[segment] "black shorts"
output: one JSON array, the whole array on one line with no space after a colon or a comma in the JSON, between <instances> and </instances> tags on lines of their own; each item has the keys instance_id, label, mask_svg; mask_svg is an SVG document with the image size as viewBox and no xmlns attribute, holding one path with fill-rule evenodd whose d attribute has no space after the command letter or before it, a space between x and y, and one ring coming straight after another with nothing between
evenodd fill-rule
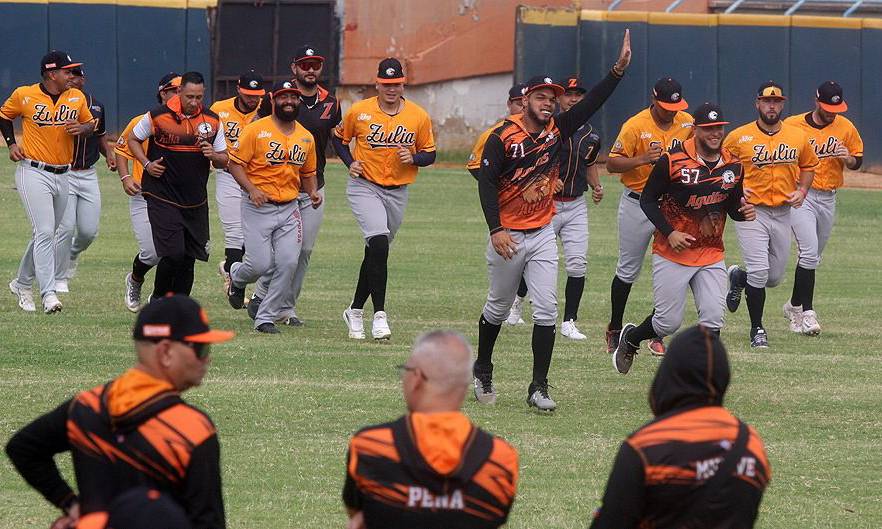
<instances>
[{"instance_id":1,"label":"black shorts","mask_svg":"<svg viewBox=\"0 0 882 529\"><path fill-rule=\"evenodd\" d=\"M151 226L152 234L156 252L159 257L186 255L202 261L207 261L209 256L208 245L210 237L209 216L209 209L207 203L197 207L183 208L149 195L144 195L147 205L148 216Z\"/></svg>"}]
</instances>

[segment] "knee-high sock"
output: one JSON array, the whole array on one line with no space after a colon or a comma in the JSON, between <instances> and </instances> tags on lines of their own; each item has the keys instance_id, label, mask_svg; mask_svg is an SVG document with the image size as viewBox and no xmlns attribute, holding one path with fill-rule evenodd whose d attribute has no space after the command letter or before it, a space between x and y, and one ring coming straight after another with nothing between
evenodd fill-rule
<instances>
[{"instance_id":1,"label":"knee-high sock","mask_svg":"<svg viewBox=\"0 0 882 529\"><path fill-rule=\"evenodd\" d=\"M153 300L163 297L168 293L174 291L175 275L177 266L174 257L166 256L161 258L157 266L154 281L154 290L152 296Z\"/></svg>"},{"instance_id":2,"label":"knee-high sock","mask_svg":"<svg viewBox=\"0 0 882 529\"><path fill-rule=\"evenodd\" d=\"M179 259L176 273L176 277L174 285L174 292L180 294L190 295L194 281L195 271L195 258L188 256L184 256Z\"/></svg>"},{"instance_id":3,"label":"knee-high sock","mask_svg":"<svg viewBox=\"0 0 882 529\"><path fill-rule=\"evenodd\" d=\"M362 309L370 294L370 287L368 273L368 257L369 251L368 246L365 246L364 255L360 270L357 284L351 307L354 309Z\"/></svg>"},{"instance_id":4,"label":"knee-high sock","mask_svg":"<svg viewBox=\"0 0 882 529\"><path fill-rule=\"evenodd\" d=\"M495 325L488 322L482 314L479 319L478 352L475 364L482 366L490 366L492 361L492 354L496 341L502 325Z\"/></svg>"},{"instance_id":5,"label":"knee-high sock","mask_svg":"<svg viewBox=\"0 0 882 529\"><path fill-rule=\"evenodd\" d=\"M153 266L147 264L140 260L136 253L132 265L132 279L139 283L143 283L145 279L146 274Z\"/></svg>"},{"instance_id":6,"label":"knee-high sock","mask_svg":"<svg viewBox=\"0 0 882 529\"><path fill-rule=\"evenodd\" d=\"M745 294L752 328L763 327L762 320L766 295L765 288L757 288L748 284L745 288Z\"/></svg>"},{"instance_id":7,"label":"knee-high sock","mask_svg":"<svg viewBox=\"0 0 882 529\"><path fill-rule=\"evenodd\" d=\"M244 254L244 248L225 248L225 258L224 269L229 274L231 265L236 262L241 262L243 258Z\"/></svg>"},{"instance_id":8,"label":"knee-high sock","mask_svg":"<svg viewBox=\"0 0 882 529\"><path fill-rule=\"evenodd\" d=\"M548 326L534 325L533 329L532 338L533 363L532 378L533 382L541 384L547 383L548 373L550 366L555 339L555 325Z\"/></svg>"},{"instance_id":9,"label":"knee-high sock","mask_svg":"<svg viewBox=\"0 0 882 529\"><path fill-rule=\"evenodd\" d=\"M802 306L802 310L813 310L813 298L815 278L815 270L811 269L807 269L797 266L795 273L795 277L793 291L791 299L791 305L796 306Z\"/></svg>"},{"instance_id":10,"label":"knee-high sock","mask_svg":"<svg viewBox=\"0 0 882 529\"><path fill-rule=\"evenodd\" d=\"M517 293L517 296L522 298L526 296L528 292L527 286L524 277L522 276L520 281L519 286Z\"/></svg>"},{"instance_id":11,"label":"knee-high sock","mask_svg":"<svg viewBox=\"0 0 882 529\"><path fill-rule=\"evenodd\" d=\"M565 289L565 307L563 321L578 320L578 311L584 289L585 281L585 276L581 277L568 277Z\"/></svg>"},{"instance_id":12,"label":"knee-high sock","mask_svg":"<svg viewBox=\"0 0 882 529\"><path fill-rule=\"evenodd\" d=\"M384 311L387 281L387 267L389 251L389 240L387 236L383 235L382 236L372 237L368 242L369 255L368 264L368 271L370 288L373 307L374 311Z\"/></svg>"},{"instance_id":13,"label":"knee-high sock","mask_svg":"<svg viewBox=\"0 0 882 529\"><path fill-rule=\"evenodd\" d=\"M622 321L632 284L624 282L617 275L612 279L611 290L611 308L610 329L621 329L623 325Z\"/></svg>"}]
</instances>

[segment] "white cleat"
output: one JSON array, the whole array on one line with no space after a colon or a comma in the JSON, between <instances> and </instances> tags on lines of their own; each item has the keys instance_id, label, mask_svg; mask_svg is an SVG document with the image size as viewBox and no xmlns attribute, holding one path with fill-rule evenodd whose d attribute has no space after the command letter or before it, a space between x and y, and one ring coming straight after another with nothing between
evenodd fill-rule
<instances>
[{"instance_id":1,"label":"white cleat","mask_svg":"<svg viewBox=\"0 0 882 529\"><path fill-rule=\"evenodd\" d=\"M55 291L58 293L69 293L69 283L67 279L56 279L56 286Z\"/></svg>"},{"instance_id":2,"label":"white cleat","mask_svg":"<svg viewBox=\"0 0 882 529\"><path fill-rule=\"evenodd\" d=\"M141 307L141 293L143 282L139 283L133 279L132 274L128 273L125 279L125 303L127 308L130 312L137 313Z\"/></svg>"},{"instance_id":3,"label":"white cleat","mask_svg":"<svg viewBox=\"0 0 882 529\"><path fill-rule=\"evenodd\" d=\"M587 336L580 332L576 326L574 320L569 320L563 322L561 326L561 334L564 336L573 340L586 340Z\"/></svg>"},{"instance_id":4,"label":"white cleat","mask_svg":"<svg viewBox=\"0 0 882 529\"><path fill-rule=\"evenodd\" d=\"M376 340L387 340L391 338L392 333L388 323L387 314L383 311L378 311L374 313L372 328L372 337Z\"/></svg>"},{"instance_id":5,"label":"white cleat","mask_svg":"<svg viewBox=\"0 0 882 529\"><path fill-rule=\"evenodd\" d=\"M363 323L363 309L354 309L350 307L343 311L343 318L348 328L348 334L349 338L361 340L365 339L365 335Z\"/></svg>"},{"instance_id":6,"label":"white cleat","mask_svg":"<svg viewBox=\"0 0 882 529\"><path fill-rule=\"evenodd\" d=\"M802 312L801 329L802 334L812 336L816 336L820 334L821 330L816 314L814 310L806 310Z\"/></svg>"},{"instance_id":7,"label":"white cleat","mask_svg":"<svg viewBox=\"0 0 882 529\"><path fill-rule=\"evenodd\" d=\"M17 280L12 280L9 284L10 291L18 297L18 304L21 309L27 312L35 312L36 310L35 304L33 298L33 292L31 288L26 288L19 286Z\"/></svg>"},{"instance_id":8,"label":"white cleat","mask_svg":"<svg viewBox=\"0 0 882 529\"><path fill-rule=\"evenodd\" d=\"M788 319L790 331L796 333L803 333L803 311L801 306L792 306L789 300L783 305L784 318Z\"/></svg>"},{"instance_id":9,"label":"white cleat","mask_svg":"<svg viewBox=\"0 0 882 529\"><path fill-rule=\"evenodd\" d=\"M509 315L506 321L507 324L512 326L521 324L525 324L525 322L521 316L521 308L526 298L524 297L516 297L511 307Z\"/></svg>"},{"instance_id":10,"label":"white cleat","mask_svg":"<svg viewBox=\"0 0 882 529\"><path fill-rule=\"evenodd\" d=\"M61 303L54 292L50 292L45 296L43 298L43 307L44 313L49 314L60 312L63 308Z\"/></svg>"}]
</instances>

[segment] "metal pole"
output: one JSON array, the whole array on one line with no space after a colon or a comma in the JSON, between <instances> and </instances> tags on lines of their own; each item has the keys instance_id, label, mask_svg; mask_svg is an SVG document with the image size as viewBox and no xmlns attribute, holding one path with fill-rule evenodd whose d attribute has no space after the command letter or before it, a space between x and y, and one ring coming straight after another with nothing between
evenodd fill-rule
<instances>
[{"instance_id":1,"label":"metal pole","mask_svg":"<svg viewBox=\"0 0 882 529\"><path fill-rule=\"evenodd\" d=\"M615 0L609 5L608 10L609 11L614 11L623 0Z\"/></svg>"},{"instance_id":2,"label":"metal pole","mask_svg":"<svg viewBox=\"0 0 882 529\"><path fill-rule=\"evenodd\" d=\"M737 8L745 1L743 0L737 0L731 4L724 12L724 14L728 14L732 13L737 10Z\"/></svg>"},{"instance_id":3,"label":"metal pole","mask_svg":"<svg viewBox=\"0 0 882 529\"><path fill-rule=\"evenodd\" d=\"M796 12L806 1L807 0L799 0L783 14L786 16L789 16Z\"/></svg>"},{"instance_id":4,"label":"metal pole","mask_svg":"<svg viewBox=\"0 0 882 529\"><path fill-rule=\"evenodd\" d=\"M852 15L864 2L864 0L856 0L842 15L842 17L848 17Z\"/></svg>"},{"instance_id":5,"label":"metal pole","mask_svg":"<svg viewBox=\"0 0 882 529\"><path fill-rule=\"evenodd\" d=\"M670 13L674 11L683 1L684 0L674 0L665 10L666 13Z\"/></svg>"}]
</instances>

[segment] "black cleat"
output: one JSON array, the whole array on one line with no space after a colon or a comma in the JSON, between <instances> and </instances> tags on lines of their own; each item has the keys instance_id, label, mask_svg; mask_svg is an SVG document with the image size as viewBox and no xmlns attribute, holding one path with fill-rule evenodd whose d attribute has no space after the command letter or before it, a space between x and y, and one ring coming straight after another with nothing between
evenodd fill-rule
<instances>
[{"instance_id":1,"label":"black cleat","mask_svg":"<svg viewBox=\"0 0 882 529\"><path fill-rule=\"evenodd\" d=\"M729 289L726 298L726 304L729 311L735 313L739 307L742 296L742 292L746 284L746 273L736 265L729 266L728 273Z\"/></svg>"},{"instance_id":2,"label":"black cleat","mask_svg":"<svg viewBox=\"0 0 882 529\"><path fill-rule=\"evenodd\" d=\"M255 330L258 332L266 334L280 334L279 330L274 324L270 322L266 322L259 325Z\"/></svg>"},{"instance_id":3,"label":"black cleat","mask_svg":"<svg viewBox=\"0 0 882 529\"><path fill-rule=\"evenodd\" d=\"M299 319L296 315L285 318L286 319L282 320L282 324L288 326L298 327L303 326L303 321Z\"/></svg>"},{"instance_id":4,"label":"black cleat","mask_svg":"<svg viewBox=\"0 0 882 529\"><path fill-rule=\"evenodd\" d=\"M244 306L245 290L246 289L237 287L231 282L228 290L227 291L227 295L228 301L231 307L237 310L241 309Z\"/></svg>"},{"instance_id":5,"label":"black cleat","mask_svg":"<svg viewBox=\"0 0 882 529\"><path fill-rule=\"evenodd\" d=\"M253 320L255 319L258 312L262 299L253 294L248 304L247 309L248 316Z\"/></svg>"},{"instance_id":6,"label":"black cleat","mask_svg":"<svg viewBox=\"0 0 882 529\"><path fill-rule=\"evenodd\" d=\"M629 335L637 326L633 323L629 323L624 325L620 335L619 342L612 356L613 365L617 372L624 374L628 373L632 365L634 356L638 351L640 345L634 345L628 341Z\"/></svg>"},{"instance_id":7,"label":"black cleat","mask_svg":"<svg viewBox=\"0 0 882 529\"><path fill-rule=\"evenodd\" d=\"M769 348L768 339L766 331L761 327L757 327L751 330L751 348Z\"/></svg>"}]
</instances>

